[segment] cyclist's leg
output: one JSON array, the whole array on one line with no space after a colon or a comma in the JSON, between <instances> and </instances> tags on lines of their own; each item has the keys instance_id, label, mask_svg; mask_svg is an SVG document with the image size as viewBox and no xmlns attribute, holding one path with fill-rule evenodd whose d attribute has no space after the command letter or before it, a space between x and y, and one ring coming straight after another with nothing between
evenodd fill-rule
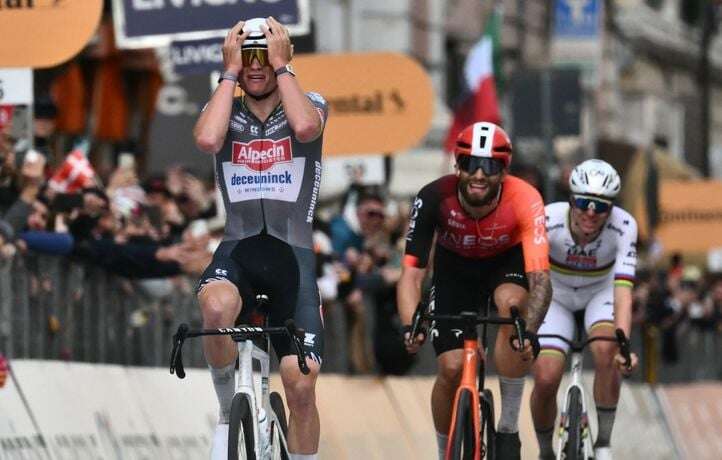
<instances>
[{"instance_id":1,"label":"cyclist's leg","mask_svg":"<svg viewBox=\"0 0 722 460\"><path fill-rule=\"evenodd\" d=\"M236 262L231 258L230 253L237 242L224 242L218 248L211 263L205 271L200 280L197 292L203 321L203 328L211 328L232 327L240 311L242 302L238 285L243 287L246 283ZM210 368L220 407L220 423L227 424L231 403L235 389L234 373L237 350L230 337L203 337L203 347L205 356Z\"/></svg>"},{"instance_id":2,"label":"cyclist's leg","mask_svg":"<svg viewBox=\"0 0 722 460\"><path fill-rule=\"evenodd\" d=\"M549 458L554 456L552 445L553 439L554 425L557 413L557 393L564 370L566 353L569 345L559 339L545 338L540 338L541 351L532 368L532 372L534 379L534 387L531 394L530 403L532 417L537 438L539 445L541 458ZM549 309L539 330L538 334L556 334L572 340L575 326L572 313L553 298Z\"/></svg>"},{"instance_id":3,"label":"cyclist's leg","mask_svg":"<svg viewBox=\"0 0 722 460\"><path fill-rule=\"evenodd\" d=\"M276 303L272 299L273 309L270 320L274 323L282 324L288 317L293 316L297 326L306 330L305 346L308 353L306 361L311 371L309 375L303 375L298 368L297 358L286 340L274 340L273 345L280 359L280 371L289 410L288 431L288 441L289 451L295 454L310 455L313 459L318 450L320 427L319 415L316 403L315 384L320 370L323 351L323 328L320 299L315 276L315 255L311 250L293 247L291 256L295 259L287 264L297 266L294 280L280 280L276 285L281 286L281 292L272 297L280 303L278 311Z\"/></svg>"},{"instance_id":4,"label":"cyclist's leg","mask_svg":"<svg viewBox=\"0 0 722 460\"><path fill-rule=\"evenodd\" d=\"M616 342L598 341L590 344L595 366L594 390L594 396L597 412L599 429L595 446L600 447L609 446L621 384L621 376L614 363L614 356L617 350ZM585 326L590 337L597 336L614 336L613 305L613 285L610 284L595 295L589 303L585 315Z\"/></svg>"}]
</instances>

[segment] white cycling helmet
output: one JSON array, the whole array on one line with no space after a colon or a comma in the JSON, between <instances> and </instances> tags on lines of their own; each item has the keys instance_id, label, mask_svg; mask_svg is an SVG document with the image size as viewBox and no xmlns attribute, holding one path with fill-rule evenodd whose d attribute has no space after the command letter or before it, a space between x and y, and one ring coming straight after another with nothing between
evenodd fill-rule
<instances>
[{"instance_id":1,"label":"white cycling helmet","mask_svg":"<svg viewBox=\"0 0 722 460\"><path fill-rule=\"evenodd\" d=\"M575 194L590 195L614 199L620 191L621 185L621 180L616 170L607 162L597 159L591 159L583 162L575 167L570 174L569 183L571 191Z\"/></svg>"},{"instance_id":2,"label":"white cycling helmet","mask_svg":"<svg viewBox=\"0 0 722 460\"><path fill-rule=\"evenodd\" d=\"M247 36L242 45L242 49L267 49L267 43L266 38L261 28L261 25L266 25L266 18L252 18L245 21L243 28L243 32L250 31L249 35Z\"/></svg>"}]
</instances>

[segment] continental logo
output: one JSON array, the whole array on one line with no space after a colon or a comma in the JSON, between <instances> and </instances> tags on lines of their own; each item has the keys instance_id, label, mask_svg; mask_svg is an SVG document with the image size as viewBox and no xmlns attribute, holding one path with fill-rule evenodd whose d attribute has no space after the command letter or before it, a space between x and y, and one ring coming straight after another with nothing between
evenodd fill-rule
<instances>
[{"instance_id":1,"label":"continental logo","mask_svg":"<svg viewBox=\"0 0 722 460\"><path fill-rule=\"evenodd\" d=\"M35 10L61 7L69 0L0 0L0 11L7 11L11 10L15 11L22 10Z\"/></svg>"},{"instance_id":2,"label":"continental logo","mask_svg":"<svg viewBox=\"0 0 722 460\"><path fill-rule=\"evenodd\" d=\"M722 222L722 209L717 210L712 210L706 211L698 210L676 211L662 211L660 214L660 223L705 223Z\"/></svg>"},{"instance_id":3,"label":"continental logo","mask_svg":"<svg viewBox=\"0 0 722 460\"><path fill-rule=\"evenodd\" d=\"M280 140L266 139L256 139L247 143L234 141L232 144L232 164L243 165L255 171L265 171L277 163L284 163L292 161L291 143L290 137L286 137Z\"/></svg>"},{"instance_id":4,"label":"continental logo","mask_svg":"<svg viewBox=\"0 0 722 460\"><path fill-rule=\"evenodd\" d=\"M344 115L363 114L376 114L380 115L400 113L404 112L407 105L397 88L393 88L387 91L378 90L365 94L360 94L356 93L346 96L328 97L329 110L334 114Z\"/></svg>"}]
</instances>

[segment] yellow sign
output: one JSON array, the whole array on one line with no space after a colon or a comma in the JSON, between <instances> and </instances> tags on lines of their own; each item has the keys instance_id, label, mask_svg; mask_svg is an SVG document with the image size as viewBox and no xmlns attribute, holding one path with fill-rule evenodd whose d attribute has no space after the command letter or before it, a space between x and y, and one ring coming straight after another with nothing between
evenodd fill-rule
<instances>
[{"instance_id":1,"label":"yellow sign","mask_svg":"<svg viewBox=\"0 0 722 460\"><path fill-rule=\"evenodd\" d=\"M0 67L31 67L36 68L49 67L62 63L77 54L88 42L97 28L101 16L103 0L20 0L6 1L0 0Z\"/></svg>"},{"instance_id":2,"label":"yellow sign","mask_svg":"<svg viewBox=\"0 0 722 460\"><path fill-rule=\"evenodd\" d=\"M722 181L663 181L660 186L660 217L657 235L661 241L665 252L705 252L714 247L722 247Z\"/></svg>"},{"instance_id":3,"label":"yellow sign","mask_svg":"<svg viewBox=\"0 0 722 460\"><path fill-rule=\"evenodd\" d=\"M324 136L324 153L330 155L346 155L396 153L416 146L427 134L432 118L435 100L432 86L429 76L419 64L408 56L398 53L361 53L353 54L304 55L295 57L292 63L303 89L320 93L329 103L329 117Z\"/></svg>"}]
</instances>

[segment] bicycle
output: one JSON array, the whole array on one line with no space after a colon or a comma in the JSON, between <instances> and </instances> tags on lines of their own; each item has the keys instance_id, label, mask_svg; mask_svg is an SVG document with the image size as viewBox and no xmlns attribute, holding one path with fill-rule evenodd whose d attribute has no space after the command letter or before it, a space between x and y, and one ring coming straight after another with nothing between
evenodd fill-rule
<instances>
[{"instance_id":1,"label":"bicycle","mask_svg":"<svg viewBox=\"0 0 722 460\"><path fill-rule=\"evenodd\" d=\"M583 329L579 315L575 315L577 325L574 341L556 334L539 334L537 338L555 338L563 341L570 346L571 353L570 378L565 393L563 408L559 423L559 437L557 443L557 460L570 460L593 459L594 453L593 442L588 418L586 396L582 381L583 350L586 346L595 341L613 341L619 344L621 354L628 368L631 364L629 342L622 329L616 329L615 337L607 336L595 336L582 341Z\"/></svg>"},{"instance_id":2,"label":"bicycle","mask_svg":"<svg viewBox=\"0 0 722 460\"><path fill-rule=\"evenodd\" d=\"M432 321L431 330L435 320L462 322L463 327L462 332L464 341L463 352L463 364L461 380L453 402L452 416L445 457L446 460L462 459L467 460L493 459L496 457L495 446L496 433L494 425L494 402L492 392L484 387L485 379L485 358L487 350L487 325L492 324L503 325L507 324L515 326L517 337L525 337L526 324L516 307L511 307L511 318L490 317L488 303L484 317L472 311L463 311L457 315L444 315L424 312L421 303L414 314L410 336L413 341L420 332L426 334L422 322ZM479 340L477 328L482 323L482 359L479 359Z\"/></svg>"},{"instance_id":3,"label":"bicycle","mask_svg":"<svg viewBox=\"0 0 722 460\"><path fill-rule=\"evenodd\" d=\"M284 327L267 327L267 315L265 315L264 327L242 325L237 327L229 328L190 330L187 324L181 324L173 338L173 347L171 355L170 373L183 380L185 375L182 359L182 347L186 338L215 335L228 335L237 344L238 350L236 389L232 402L229 420L228 460L253 460L270 458L274 460L288 460L287 425L284 403L279 393L269 391L270 362L268 353L271 335L287 335L293 344L298 360L298 367L305 376L310 372L305 359L304 339L306 331L296 327L292 318L286 321ZM258 295L256 299L259 312L267 304L268 298L264 295ZM264 339L257 344L253 339ZM262 424L265 415L267 422Z\"/></svg>"}]
</instances>

